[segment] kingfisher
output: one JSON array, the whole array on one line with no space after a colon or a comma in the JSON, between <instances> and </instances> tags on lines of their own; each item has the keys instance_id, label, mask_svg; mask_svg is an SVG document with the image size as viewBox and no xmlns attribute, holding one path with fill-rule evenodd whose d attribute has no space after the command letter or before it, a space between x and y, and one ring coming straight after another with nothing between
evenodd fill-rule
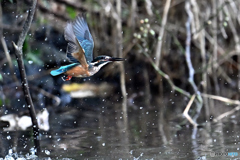
<instances>
[{"instance_id":1,"label":"kingfisher","mask_svg":"<svg viewBox=\"0 0 240 160\"><path fill-rule=\"evenodd\" d=\"M64 74L63 79L65 81L71 80L72 77L89 77L93 75L99 71L103 66L111 62L118 61L123 61L123 59L121 58L116 58L104 55L98 56L97 57L93 59L93 54L94 42L91 34L88 27L86 19L86 14L83 13L78 15L74 21L72 21L68 22L64 30L64 37L67 42L68 42L66 54L67 57L71 63L71 64L63 66L62 65L59 69L53 70L49 73L53 76Z\"/></svg>"}]
</instances>

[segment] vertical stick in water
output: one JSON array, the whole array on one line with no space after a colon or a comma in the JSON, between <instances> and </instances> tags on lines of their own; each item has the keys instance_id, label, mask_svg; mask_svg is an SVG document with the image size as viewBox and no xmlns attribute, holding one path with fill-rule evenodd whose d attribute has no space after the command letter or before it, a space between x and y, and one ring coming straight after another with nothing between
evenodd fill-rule
<instances>
[{"instance_id":1,"label":"vertical stick in water","mask_svg":"<svg viewBox=\"0 0 240 160\"><path fill-rule=\"evenodd\" d=\"M21 77L21 81L23 90L25 97L26 103L27 103L31 118L32 119L33 129L34 142L37 155L39 155L40 151L40 143L38 138L39 134L39 130L37 121L35 109L33 104L29 89L28 82L25 70L23 59L23 55L22 50L24 41L32 22L35 11L37 0L33 0L32 3L32 5L28 13L28 16L24 24L23 29L19 37L19 39L17 43L17 45L13 42L12 42L14 47L16 51L15 53L17 60Z\"/></svg>"}]
</instances>

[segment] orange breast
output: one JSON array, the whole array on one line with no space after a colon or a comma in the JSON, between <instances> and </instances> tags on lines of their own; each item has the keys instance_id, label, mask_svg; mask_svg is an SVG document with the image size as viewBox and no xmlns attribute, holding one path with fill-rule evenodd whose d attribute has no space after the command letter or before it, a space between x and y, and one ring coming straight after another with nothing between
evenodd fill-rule
<instances>
[{"instance_id":1,"label":"orange breast","mask_svg":"<svg viewBox=\"0 0 240 160\"><path fill-rule=\"evenodd\" d=\"M66 72L66 74L74 77L86 77L90 76L89 72L84 68L81 66L77 66L75 67L70 70Z\"/></svg>"}]
</instances>

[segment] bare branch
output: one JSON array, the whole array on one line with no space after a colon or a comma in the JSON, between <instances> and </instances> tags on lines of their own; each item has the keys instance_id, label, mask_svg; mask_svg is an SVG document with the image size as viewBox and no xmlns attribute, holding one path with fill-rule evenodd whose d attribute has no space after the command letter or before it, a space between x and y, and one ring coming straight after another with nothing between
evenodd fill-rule
<instances>
[{"instance_id":1,"label":"bare branch","mask_svg":"<svg viewBox=\"0 0 240 160\"><path fill-rule=\"evenodd\" d=\"M189 71L189 76L188 80L192 87L193 87L194 91L197 96L200 103L202 103L202 99L200 95L200 93L194 81L194 77L195 71L192 65L191 58L191 52L190 48L191 44L191 22L193 18L193 15L190 9L190 5L189 1L186 1L185 8L188 15L188 19L186 23L186 30L187 34L186 43L185 56L187 64Z\"/></svg>"},{"instance_id":2,"label":"bare branch","mask_svg":"<svg viewBox=\"0 0 240 160\"><path fill-rule=\"evenodd\" d=\"M19 39L17 43L17 45L13 42L12 42L15 49L16 50L15 53L19 67L19 70L21 78L23 90L25 97L26 102L29 110L32 121L33 127L34 142L36 150L37 155L39 155L40 151L40 144L38 136L39 136L39 129L37 121L35 109L32 101L31 94L30 94L28 82L25 69L23 60L22 51L23 44L25 40L27 34L32 22L35 11L37 0L33 0L32 3L30 10L28 12L28 16L24 24L23 29L19 37Z\"/></svg>"},{"instance_id":3,"label":"bare branch","mask_svg":"<svg viewBox=\"0 0 240 160\"><path fill-rule=\"evenodd\" d=\"M202 94L204 93L200 94L205 97L217 100L230 104L233 104L240 105L240 101L238 100L234 100L220 96L213 95L207 94Z\"/></svg>"},{"instance_id":4,"label":"bare branch","mask_svg":"<svg viewBox=\"0 0 240 160\"><path fill-rule=\"evenodd\" d=\"M18 46L20 50L22 50L23 44L24 42L29 29L30 29L30 28L33 18L35 12L36 6L37 1L35 0L32 1L32 5L31 8L26 12L28 12L28 16L25 22L23 27L23 31L21 33L19 37L19 39L17 43L17 47Z\"/></svg>"},{"instance_id":5,"label":"bare branch","mask_svg":"<svg viewBox=\"0 0 240 160\"><path fill-rule=\"evenodd\" d=\"M232 114L236 113L236 111L240 110L240 105L238 105L238 106L231 110L224 113L220 115L216 118L215 117L214 122L217 122L226 117Z\"/></svg>"},{"instance_id":6,"label":"bare branch","mask_svg":"<svg viewBox=\"0 0 240 160\"><path fill-rule=\"evenodd\" d=\"M171 0L167 0L165 5L164 10L162 22L159 32L158 41L155 54L156 59L155 62L155 63L158 67L161 59L161 52L163 39L165 28L165 26L167 21L167 17L170 6Z\"/></svg>"},{"instance_id":7,"label":"bare branch","mask_svg":"<svg viewBox=\"0 0 240 160\"><path fill-rule=\"evenodd\" d=\"M122 57L123 56L122 51L122 28L121 11L122 13L121 6L121 2L122 4L121 0L118 0L117 3L117 15L118 15L116 20L117 22L116 26L117 28L118 42L117 47L118 45L118 57ZM120 77L121 89L123 97L123 103L122 108L124 115L124 119L126 122L127 118L127 94L125 82L125 71L123 63L118 64L120 65Z\"/></svg>"},{"instance_id":8,"label":"bare branch","mask_svg":"<svg viewBox=\"0 0 240 160\"><path fill-rule=\"evenodd\" d=\"M191 98L184 111L183 114L186 118L186 120L187 118L189 122L195 127L197 127L198 124L189 116L188 112L196 96L195 93Z\"/></svg>"}]
</instances>

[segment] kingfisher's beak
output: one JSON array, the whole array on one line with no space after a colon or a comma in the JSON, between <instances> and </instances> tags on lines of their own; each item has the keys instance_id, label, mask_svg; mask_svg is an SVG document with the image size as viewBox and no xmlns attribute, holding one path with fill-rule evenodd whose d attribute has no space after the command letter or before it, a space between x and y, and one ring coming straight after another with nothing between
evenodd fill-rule
<instances>
[{"instance_id":1,"label":"kingfisher's beak","mask_svg":"<svg viewBox=\"0 0 240 160\"><path fill-rule=\"evenodd\" d=\"M124 59L122 58L115 58L113 57L108 60L109 61L124 61Z\"/></svg>"}]
</instances>

